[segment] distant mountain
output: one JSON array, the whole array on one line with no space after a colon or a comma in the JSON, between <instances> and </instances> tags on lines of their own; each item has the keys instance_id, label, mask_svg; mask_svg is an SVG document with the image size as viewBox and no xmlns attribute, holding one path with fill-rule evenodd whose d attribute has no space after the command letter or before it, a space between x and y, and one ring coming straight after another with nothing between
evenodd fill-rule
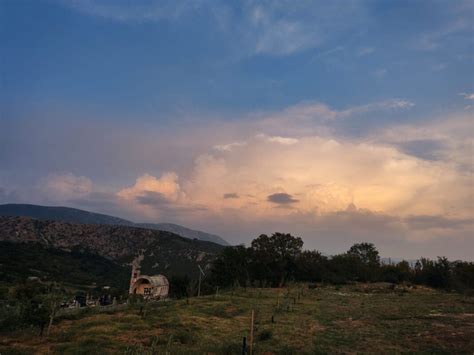
<instances>
[{"instance_id":1,"label":"distant mountain","mask_svg":"<svg viewBox=\"0 0 474 355\"><path fill-rule=\"evenodd\" d=\"M190 229L179 225L167 223L137 223L116 217L68 207L55 207L25 204L5 204L0 206L0 216L23 216L41 220L47 220L62 221L70 223L89 224L109 225L130 226L171 232L190 239L196 239L204 241L209 241L226 246L230 245L224 239L216 235Z\"/></svg>"},{"instance_id":2,"label":"distant mountain","mask_svg":"<svg viewBox=\"0 0 474 355\"><path fill-rule=\"evenodd\" d=\"M135 223L119 218L103 214L95 213L73 208L65 207L56 207L27 204L4 204L0 206L0 216L21 216L44 220L54 220L72 223L89 224L124 225L132 226Z\"/></svg>"},{"instance_id":3,"label":"distant mountain","mask_svg":"<svg viewBox=\"0 0 474 355\"><path fill-rule=\"evenodd\" d=\"M224 239L219 236L200 231L190 229L176 224L166 223L159 223L155 224L149 223L140 223L134 225L141 227L151 229L166 231L188 238L193 239L197 239L203 241L208 241L216 243L222 245L227 246L229 245Z\"/></svg>"},{"instance_id":4,"label":"distant mountain","mask_svg":"<svg viewBox=\"0 0 474 355\"><path fill-rule=\"evenodd\" d=\"M211 263L224 247L215 243L184 238L169 232L127 226L96 224L74 224L57 221L32 219L28 217L8 217L2 216L0 220L0 243L4 242L17 244L19 248L23 245L38 245L42 247L55 249L87 255L97 255L123 266L129 265L136 256L140 254L144 256L141 266L144 273L158 274L162 273L168 276L179 275L198 276L197 264L204 268L209 267ZM17 252L12 252L10 256L16 260Z\"/></svg>"}]
</instances>

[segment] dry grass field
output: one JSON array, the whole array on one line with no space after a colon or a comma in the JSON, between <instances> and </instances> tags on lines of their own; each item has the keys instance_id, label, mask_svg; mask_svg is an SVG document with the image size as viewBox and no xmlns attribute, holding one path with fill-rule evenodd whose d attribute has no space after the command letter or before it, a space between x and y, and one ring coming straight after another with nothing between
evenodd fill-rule
<instances>
[{"instance_id":1,"label":"dry grass field","mask_svg":"<svg viewBox=\"0 0 474 355\"><path fill-rule=\"evenodd\" d=\"M241 354L243 336L249 338L251 311L255 310L254 343L254 354L348 353L394 353L405 352L428 353L474 353L474 297L442 292L420 287L411 289L391 289L385 285L376 285L331 286L308 289L298 285L283 289L240 289L206 297L147 304L140 316L140 306L130 306L127 310L108 313L99 313L89 310L76 316L57 320L49 336L39 337L36 329L27 330L0 335L0 351L1 355L42 353L61 354L181 354L185 353L210 354Z\"/></svg>"}]
</instances>

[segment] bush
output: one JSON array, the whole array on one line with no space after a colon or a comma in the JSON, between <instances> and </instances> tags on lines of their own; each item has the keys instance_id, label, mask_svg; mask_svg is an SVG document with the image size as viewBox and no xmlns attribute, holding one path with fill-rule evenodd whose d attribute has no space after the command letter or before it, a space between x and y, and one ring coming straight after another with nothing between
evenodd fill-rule
<instances>
[{"instance_id":1,"label":"bush","mask_svg":"<svg viewBox=\"0 0 474 355\"><path fill-rule=\"evenodd\" d=\"M20 308L16 306L4 305L0 308L0 331L11 331L20 328L23 324L23 320Z\"/></svg>"},{"instance_id":2,"label":"bush","mask_svg":"<svg viewBox=\"0 0 474 355\"><path fill-rule=\"evenodd\" d=\"M182 344L192 344L194 340L192 335L188 330L182 329L184 330L179 330L175 336L173 337L177 340Z\"/></svg>"},{"instance_id":3,"label":"bush","mask_svg":"<svg viewBox=\"0 0 474 355\"><path fill-rule=\"evenodd\" d=\"M258 334L257 339L259 341L263 341L268 340L272 338L272 334L271 330L263 330Z\"/></svg>"}]
</instances>

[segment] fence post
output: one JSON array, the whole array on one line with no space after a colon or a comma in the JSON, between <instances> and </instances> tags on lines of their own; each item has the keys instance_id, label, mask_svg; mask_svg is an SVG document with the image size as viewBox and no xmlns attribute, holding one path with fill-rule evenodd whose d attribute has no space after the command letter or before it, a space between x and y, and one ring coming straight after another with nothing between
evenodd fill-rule
<instances>
[{"instance_id":1,"label":"fence post","mask_svg":"<svg viewBox=\"0 0 474 355\"><path fill-rule=\"evenodd\" d=\"M246 337L243 337L242 342L242 353L240 354L245 355L246 353Z\"/></svg>"},{"instance_id":2,"label":"fence post","mask_svg":"<svg viewBox=\"0 0 474 355\"><path fill-rule=\"evenodd\" d=\"M201 289L201 273L199 273L198 289L198 293L197 297L200 297Z\"/></svg>"},{"instance_id":3,"label":"fence post","mask_svg":"<svg viewBox=\"0 0 474 355\"><path fill-rule=\"evenodd\" d=\"M249 347L249 354L252 355L253 353L253 345L254 321L254 310L252 310L251 315L251 323L250 330Z\"/></svg>"}]
</instances>

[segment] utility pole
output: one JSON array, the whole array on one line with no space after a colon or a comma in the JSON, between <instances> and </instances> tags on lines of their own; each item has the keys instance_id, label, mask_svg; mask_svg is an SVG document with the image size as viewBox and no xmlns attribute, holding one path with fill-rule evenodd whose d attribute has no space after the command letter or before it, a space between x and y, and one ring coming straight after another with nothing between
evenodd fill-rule
<instances>
[{"instance_id":1,"label":"utility pole","mask_svg":"<svg viewBox=\"0 0 474 355\"><path fill-rule=\"evenodd\" d=\"M200 297L201 290L201 286L202 276L205 276L205 274L203 270L202 269L198 263L198 267L200 272L199 272L198 289L198 297Z\"/></svg>"}]
</instances>

